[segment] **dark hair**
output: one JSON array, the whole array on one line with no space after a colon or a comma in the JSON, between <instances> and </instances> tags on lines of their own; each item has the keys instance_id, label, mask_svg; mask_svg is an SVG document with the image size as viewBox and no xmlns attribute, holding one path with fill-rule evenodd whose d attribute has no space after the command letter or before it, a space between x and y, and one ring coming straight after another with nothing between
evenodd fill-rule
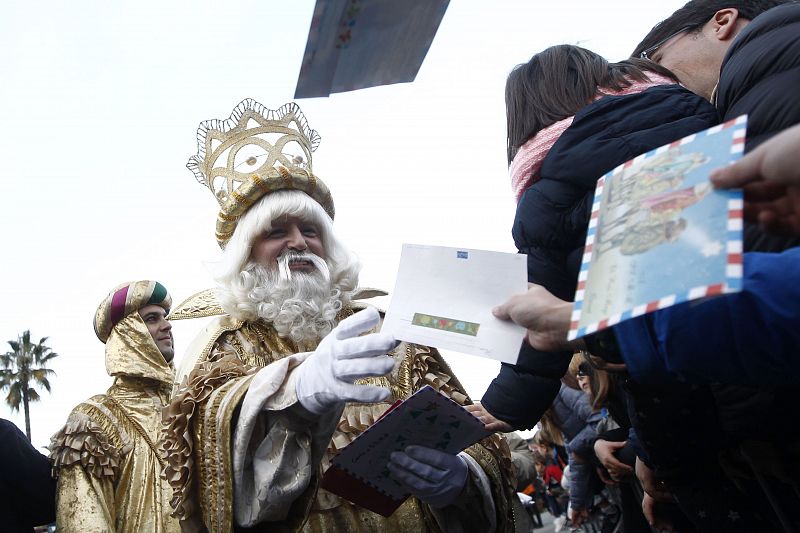
<instances>
[{"instance_id":1,"label":"dark hair","mask_svg":"<svg viewBox=\"0 0 800 533\"><path fill-rule=\"evenodd\" d=\"M591 361L589 352L581 352L583 360L580 365L581 370L585 371L589 375L591 394L591 404L594 411L599 411L608 404L608 399L616 385L607 371L593 367Z\"/></svg>"},{"instance_id":2,"label":"dark hair","mask_svg":"<svg viewBox=\"0 0 800 533\"><path fill-rule=\"evenodd\" d=\"M561 446L565 445L563 434L561 426L557 421L551 407L543 414L539 421L540 430L534 436L537 444L544 444L550 447Z\"/></svg>"},{"instance_id":3,"label":"dark hair","mask_svg":"<svg viewBox=\"0 0 800 533\"><path fill-rule=\"evenodd\" d=\"M549 48L533 56L527 63L518 65L512 70L507 79L505 91L507 122L507 158L510 165L520 146L544 128L573 115L593 100L599 87L617 91L629 86L634 81L648 81L645 71L651 71L676 79L670 71L652 62L639 59L631 59L616 63L610 63L598 54L574 45L557 45Z\"/></svg>"},{"instance_id":4,"label":"dark hair","mask_svg":"<svg viewBox=\"0 0 800 533\"><path fill-rule=\"evenodd\" d=\"M728 8L734 8L738 10L740 18L751 20L761 13L781 4L789 3L794 0L691 0L667 18L655 25L633 51L632 57L639 57L640 53L682 30L688 31L692 33L699 31L714 15L717 11Z\"/></svg>"},{"instance_id":5,"label":"dark hair","mask_svg":"<svg viewBox=\"0 0 800 533\"><path fill-rule=\"evenodd\" d=\"M593 411L597 412L607 405L609 395L614 387L614 384L609 375L606 371L594 367L590 360L588 352L580 352L573 355L568 368L569 373L576 375L580 372L588 377L590 389L589 393L590 401Z\"/></svg>"}]
</instances>

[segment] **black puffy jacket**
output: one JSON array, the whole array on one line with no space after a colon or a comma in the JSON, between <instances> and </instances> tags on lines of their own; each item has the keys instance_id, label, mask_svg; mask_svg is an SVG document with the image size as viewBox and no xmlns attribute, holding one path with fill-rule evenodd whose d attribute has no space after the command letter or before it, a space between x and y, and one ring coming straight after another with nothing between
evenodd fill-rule
<instances>
[{"instance_id":1,"label":"black puffy jacket","mask_svg":"<svg viewBox=\"0 0 800 533\"><path fill-rule=\"evenodd\" d=\"M773 8L758 16L740 32L724 58L717 92L716 101L721 118L726 121L744 114L748 114L748 125L746 151L750 151L777 133L800 122L800 4L787 4ZM744 234L744 246L746 251L778 252L800 244L800 237L779 237L764 235L756 225L746 224Z\"/></svg>"},{"instance_id":2,"label":"black puffy jacket","mask_svg":"<svg viewBox=\"0 0 800 533\"><path fill-rule=\"evenodd\" d=\"M743 114L748 114L748 126L746 150L751 150L775 134L795 124L800 123L800 4L786 4L772 9L758 16L740 32L724 58L716 98L716 104L722 119L727 121Z\"/></svg>"},{"instance_id":3,"label":"black puffy jacket","mask_svg":"<svg viewBox=\"0 0 800 533\"><path fill-rule=\"evenodd\" d=\"M656 86L640 93L622 96L607 96L587 106L577 113L572 124L556 142L545 159L540 171L541 179L526 190L519 202L512 232L518 250L528 255L528 281L542 285L561 299L573 300L595 187L598 178L631 158L717 123L717 112L711 104L678 85ZM526 342L521 350L516 367L504 364L481 401L490 413L519 429L533 426L552 402L559 388L559 378L566 372L570 354L543 353L533 349Z\"/></svg>"}]
</instances>

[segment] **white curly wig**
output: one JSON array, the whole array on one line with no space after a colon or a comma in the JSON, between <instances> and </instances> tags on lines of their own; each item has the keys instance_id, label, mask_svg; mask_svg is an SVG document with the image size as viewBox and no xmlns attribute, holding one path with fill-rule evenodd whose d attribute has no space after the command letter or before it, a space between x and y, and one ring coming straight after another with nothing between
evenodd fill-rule
<instances>
[{"instance_id":1,"label":"white curly wig","mask_svg":"<svg viewBox=\"0 0 800 533\"><path fill-rule=\"evenodd\" d=\"M356 257L334 236L331 218L317 202L303 192L294 190L282 190L266 195L254 204L239 221L232 237L225 247L221 261L213 267L214 278L219 283L218 294L222 307L234 318L251 321L261 318L272 324L282 337L288 337L298 342L320 339L334 327L337 313L350 303L353 292L357 287L360 265ZM252 245L258 236L271 230L273 221L285 216L292 216L311 223L317 227L326 255L327 272L323 268L311 273L295 273L288 279L282 278L277 268L267 268L251 260Z\"/></svg>"}]
</instances>

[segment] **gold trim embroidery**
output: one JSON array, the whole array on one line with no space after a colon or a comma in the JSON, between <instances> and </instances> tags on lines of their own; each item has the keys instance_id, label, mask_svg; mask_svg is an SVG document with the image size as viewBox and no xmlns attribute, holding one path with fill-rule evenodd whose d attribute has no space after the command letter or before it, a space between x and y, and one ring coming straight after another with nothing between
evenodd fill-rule
<instances>
[{"instance_id":1,"label":"gold trim embroidery","mask_svg":"<svg viewBox=\"0 0 800 533\"><path fill-rule=\"evenodd\" d=\"M239 190L235 190L230 193L230 197L233 198L234 201L239 204L245 205L248 203L248 199L244 196L237 191Z\"/></svg>"},{"instance_id":2,"label":"gold trim embroidery","mask_svg":"<svg viewBox=\"0 0 800 533\"><path fill-rule=\"evenodd\" d=\"M266 193L271 192L271 187L257 174L253 174L251 177L252 180L258 187L260 189Z\"/></svg>"},{"instance_id":3,"label":"gold trim embroidery","mask_svg":"<svg viewBox=\"0 0 800 533\"><path fill-rule=\"evenodd\" d=\"M238 217L238 216L229 215L221 211L218 214L218 218L226 222L233 222L237 221Z\"/></svg>"},{"instance_id":4,"label":"gold trim embroidery","mask_svg":"<svg viewBox=\"0 0 800 533\"><path fill-rule=\"evenodd\" d=\"M125 420L133 426L133 427L145 441L158 462L162 471L166 465L165 459L158 453L158 449L151 439L144 427L142 427L140 423L131 417L125 410L118 400L109 395L105 396L116 408Z\"/></svg>"}]
</instances>

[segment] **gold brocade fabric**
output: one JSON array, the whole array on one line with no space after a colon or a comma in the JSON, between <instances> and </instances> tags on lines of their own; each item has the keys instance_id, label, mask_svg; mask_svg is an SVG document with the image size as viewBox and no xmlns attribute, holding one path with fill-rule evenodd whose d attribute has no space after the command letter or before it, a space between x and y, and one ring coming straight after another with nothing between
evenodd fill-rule
<instances>
[{"instance_id":1,"label":"gold brocade fabric","mask_svg":"<svg viewBox=\"0 0 800 533\"><path fill-rule=\"evenodd\" d=\"M112 376L122 376L147 378L158 382L173 384L175 373L173 366L166 362L138 313L134 312L122 319L113 329L106 342L105 349L105 361L107 373Z\"/></svg>"},{"instance_id":2,"label":"gold brocade fabric","mask_svg":"<svg viewBox=\"0 0 800 533\"><path fill-rule=\"evenodd\" d=\"M199 502L204 517L212 517L213 524L206 524L212 532L221 524L232 524L232 503L227 499L232 482L232 468L229 450L221 454L213 443L230 443L231 419L236 416L236 404L245 396L241 387L235 394L227 393L222 388L236 386L233 380L228 384L220 386L217 394L206 395L204 401L185 411L192 413L195 442L181 444L179 436L185 425L169 431L165 446L180 456L181 450L194 450L194 457L185 461L203 465L198 470L201 478L193 487L183 489L188 500L181 504L186 511L193 511ZM321 471L325 470L334 456L369 426L397 399L405 398L425 385L430 385L461 404L470 402L463 388L436 349L403 343L390 353L397 361L394 370L386 377L364 379L360 382L390 387L391 395L385 402L376 404L347 404L322 460ZM391 517L386 518L354 505L323 489L318 489L312 501L303 501L293 505L284 523L269 522L254 530L321 532L337 531L358 532L419 532L439 530L429 507L410 497ZM207 352L199 355L197 369L206 364L209 372L216 372L213 361L225 362L234 355L247 367L262 367L297 352L313 350L314 346L297 347L290 341L280 338L271 326L263 323L238 323L222 318L220 327L208 342L196 344L208 346ZM513 531L511 471L510 455L504 440L495 435L467 449L467 453L480 465L489 479L496 512L494 519L498 531ZM219 422L226 419L226 434L215 434L222 426ZM180 412L174 398L169 411ZM481 503L478 499L470 508L481 509ZM180 477L177 473L182 465L176 465L176 479ZM200 378L196 373L190 380ZM182 487L180 481L173 486Z\"/></svg>"},{"instance_id":3,"label":"gold brocade fabric","mask_svg":"<svg viewBox=\"0 0 800 533\"><path fill-rule=\"evenodd\" d=\"M106 362L109 373L113 370L116 376L114 383L105 394L97 395L81 403L73 409L64 427L52 437L50 447L54 473L58 476L57 497L57 522L59 531L81 533L109 532L122 533L180 533L179 522L170 516L169 486L161 480L161 460L156 451L161 432L161 410L168 401L171 388L172 372L155 345L138 313L133 313L118 323L107 344ZM122 336L118 328L124 323ZM135 376L124 375L131 370Z\"/></svg>"},{"instance_id":4,"label":"gold brocade fabric","mask_svg":"<svg viewBox=\"0 0 800 533\"><path fill-rule=\"evenodd\" d=\"M152 445L157 442L160 432L160 409L168 399L169 386L139 378L118 377L106 394L96 396L78 405L72 412L64 428L53 437L51 455L58 478L57 499L57 520L59 531L89 533L98 532L135 533L139 532L178 533L180 529L178 521L170 516L169 486L160 479L161 465Z\"/></svg>"},{"instance_id":5,"label":"gold brocade fabric","mask_svg":"<svg viewBox=\"0 0 800 533\"><path fill-rule=\"evenodd\" d=\"M434 525L429 525L421 502L414 498L409 498L388 518L346 502L342 505L327 511L313 510L301 531L320 533L369 532L414 533L437 530Z\"/></svg>"}]
</instances>

